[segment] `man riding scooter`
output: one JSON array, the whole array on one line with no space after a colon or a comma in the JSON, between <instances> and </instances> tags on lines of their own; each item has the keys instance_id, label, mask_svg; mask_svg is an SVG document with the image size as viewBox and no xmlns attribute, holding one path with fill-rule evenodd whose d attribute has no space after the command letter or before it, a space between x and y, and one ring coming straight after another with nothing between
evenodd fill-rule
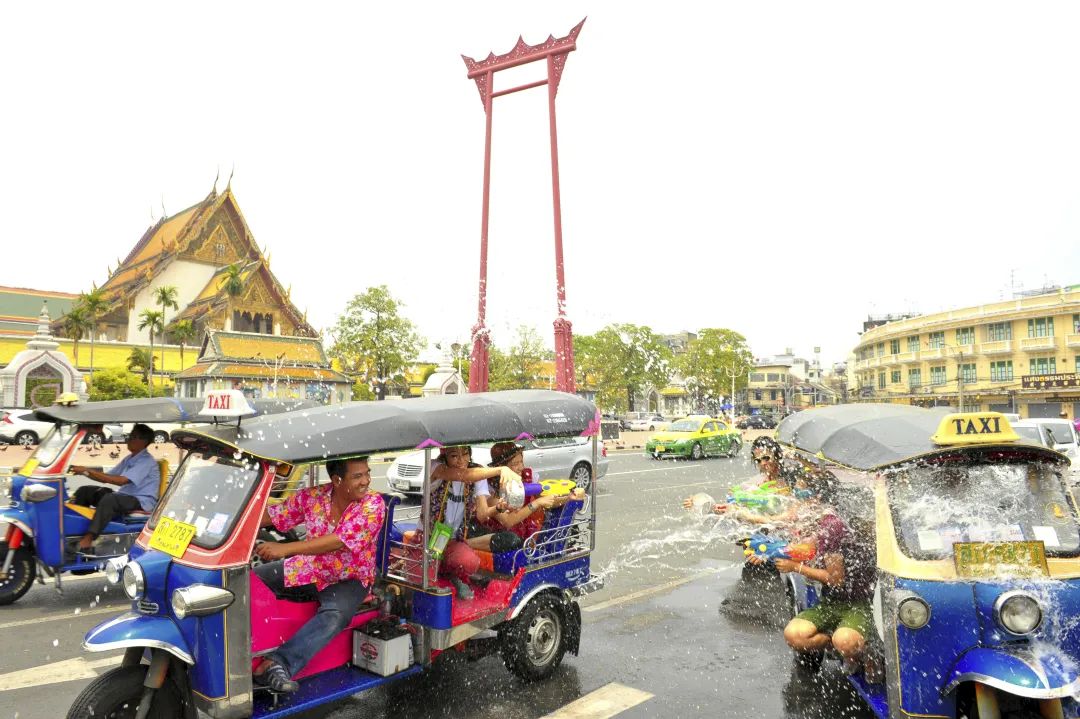
<instances>
[{"instance_id":1,"label":"man riding scooter","mask_svg":"<svg viewBox=\"0 0 1080 719\"><path fill-rule=\"evenodd\" d=\"M109 522L120 516L139 510L149 512L153 510L159 498L159 470L156 459L148 453L147 448L153 441L154 431L146 424L135 424L128 438L127 448L130 454L114 467L107 472L76 465L70 467L71 473L84 476L94 481L119 487L115 492L112 488L89 485L78 488L71 499L75 504L96 508L86 533L79 539L78 550L84 554L94 554L93 544Z\"/></svg>"}]
</instances>

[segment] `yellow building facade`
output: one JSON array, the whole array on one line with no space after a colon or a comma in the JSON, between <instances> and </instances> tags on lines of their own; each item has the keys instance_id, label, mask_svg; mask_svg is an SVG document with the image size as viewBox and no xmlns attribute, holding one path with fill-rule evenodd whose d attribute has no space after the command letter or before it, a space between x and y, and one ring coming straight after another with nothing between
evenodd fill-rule
<instances>
[{"instance_id":1,"label":"yellow building facade","mask_svg":"<svg viewBox=\"0 0 1080 719\"><path fill-rule=\"evenodd\" d=\"M1019 413L1022 417L1059 417L1061 412L1074 419L1080 412L1080 285L1049 293L915 317L880 325L865 332L855 350L855 375L857 386L852 394L854 401L881 401L920 405L948 405L968 411L988 410Z\"/></svg>"}]
</instances>

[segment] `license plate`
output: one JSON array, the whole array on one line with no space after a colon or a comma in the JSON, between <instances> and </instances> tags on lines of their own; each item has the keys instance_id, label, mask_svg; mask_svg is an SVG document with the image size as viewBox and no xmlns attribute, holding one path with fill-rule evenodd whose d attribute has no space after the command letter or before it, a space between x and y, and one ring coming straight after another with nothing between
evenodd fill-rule
<instances>
[{"instance_id":1,"label":"license plate","mask_svg":"<svg viewBox=\"0 0 1080 719\"><path fill-rule=\"evenodd\" d=\"M161 517L151 537L149 545L151 548L158 549L176 558L182 557L188 546L197 532L197 527L193 525L171 519L166 517Z\"/></svg>"},{"instance_id":2,"label":"license plate","mask_svg":"<svg viewBox=\"0 0 1080 719\"><path fill-rule=\"evenodd\" d=\"M1006 576L1010 577L1047 576L1048 572L1044 544L1040 540L1030 542L988 542L984 543L972 542L954 543L954 561L958 577L990 578Z\"/></svg>"},{"instance_id":3,"label":"license plate","mask_svg":"<svg viewBox=\"0 0 1080 719\"><path fill-rule=\"evenodd\" d=\"M662 445L657 445L655 448L655 452L658 453L662 453L666 451L666 447Z\"/></svg>"}]
</instances>

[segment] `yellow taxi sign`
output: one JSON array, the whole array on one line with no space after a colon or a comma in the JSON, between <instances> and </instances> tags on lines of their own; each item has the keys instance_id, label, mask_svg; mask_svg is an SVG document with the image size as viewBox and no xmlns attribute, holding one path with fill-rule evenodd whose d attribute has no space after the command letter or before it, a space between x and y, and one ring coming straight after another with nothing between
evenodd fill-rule
<instances>
[{"instance_id":1,"label":"yellow taxi sign","mask_svg":"<svg viewBox=\"0 0 1080 719\"><path fill-rule=\"evenodd\" d=\"M1000 412L977 412L975 413L957 413L946 415L941 421L934 435L931 436L931 441L939 445L959 445L1018 441L1020 437L1014 431L1008 421Z\"/></svg>"},{"instance_id":2,"label":"yellow taxi sign","mask_svg":"<svg viewBox=\"0 0 1080 719\"><path fill-rule=\"evenodd\" d=\"M167 517L161 517L151 536L149 544L151 548L160 550L176 558L181 558L197 532L197 526L177 521Z\"/></svg>"}]
</instances>

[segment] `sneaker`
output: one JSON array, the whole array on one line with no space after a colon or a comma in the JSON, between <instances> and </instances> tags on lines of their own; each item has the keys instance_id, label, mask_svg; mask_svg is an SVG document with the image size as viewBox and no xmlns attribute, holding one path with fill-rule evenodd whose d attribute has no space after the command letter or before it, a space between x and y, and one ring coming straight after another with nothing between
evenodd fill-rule
<instances>
[{"instance_id":1,"label":"sneaker","mask_svg":"<svg viewBox=\"0 0 1080 719\"><path fill-rule=\"evenodd\" d=\"M474 598L474 594L470 587L462 580L457 577L452 577L450 580L455 588L457 598L463 600L471 600Z\"/></svg>"},{"instance_id":2,"label":"sneaker","mask_svg":"<svg viewBox=\"0 0 1080 719\"><path fill-rule=\"evenodd\" d=\"M280 664L273 662L267 666L263 673L254 675L255 682L263 685L276 692L287 693L293 693L299 689L299 684L289 676L284 667Z\"/></svg>"}]
</instances>

